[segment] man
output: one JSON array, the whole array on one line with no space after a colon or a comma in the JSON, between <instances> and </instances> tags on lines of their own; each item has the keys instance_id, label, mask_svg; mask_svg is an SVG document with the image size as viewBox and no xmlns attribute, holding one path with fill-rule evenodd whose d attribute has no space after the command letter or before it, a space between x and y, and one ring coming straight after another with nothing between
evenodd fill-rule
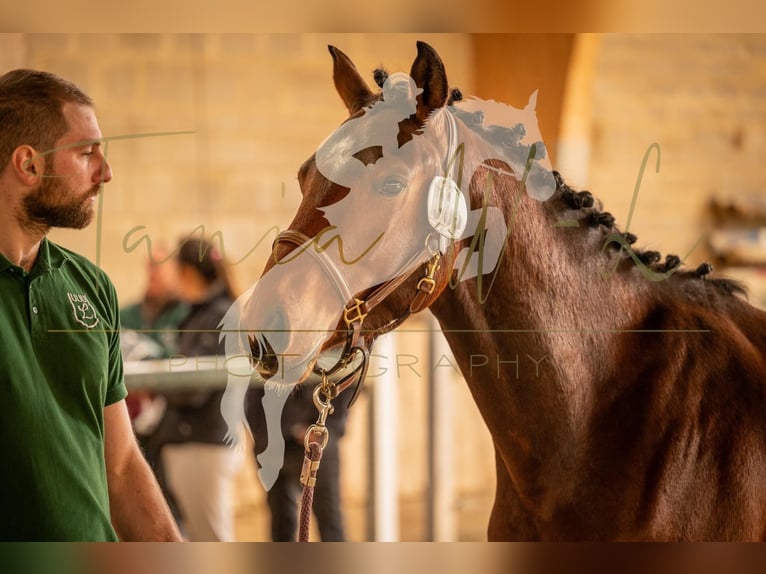
<instances>
[{"instance_id":1,"label":"man","mask_svg":"<svg viewBox=\"0 0 766 574\"><path fill-rule=\"evenodd\" d=\"M0 77L0 449L3 459L0 469L0 540L180 540L180 535L156 482L135 441L124 400L126 395L119 344L119 322L116 292L106 274L88 260L49 241L46 236L51 227L84 228L93 220L97 195L112 176L100 142L101 135L90 98L71 83L50 73L16 69Z\"/></svg>"}]
</instances>

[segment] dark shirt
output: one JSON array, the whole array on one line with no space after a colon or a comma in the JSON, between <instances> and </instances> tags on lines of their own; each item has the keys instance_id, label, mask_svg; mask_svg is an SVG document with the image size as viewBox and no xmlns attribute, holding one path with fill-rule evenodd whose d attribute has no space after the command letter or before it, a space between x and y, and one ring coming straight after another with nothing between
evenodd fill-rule
<instances>
[{"instance_id":1,"label":"dark shirt","mask_svg":"<svg viewBox=\"0 0 766 574\"><path fill-rule=\"evenodd\" d=\"M163 418L151 439L153 445L170 443L199 442L213 444L223 444L227 428L220 411L220 403L224 390L201 391L182 391L163 394L167 401L167 407ZM189 313L180 323L177 341L177 354L189 357L217 355L224 355L224 346L220 339L219 323L233 302L222 286L213 289L204 301L191 305Z\"/></svg>"}]
</instances>

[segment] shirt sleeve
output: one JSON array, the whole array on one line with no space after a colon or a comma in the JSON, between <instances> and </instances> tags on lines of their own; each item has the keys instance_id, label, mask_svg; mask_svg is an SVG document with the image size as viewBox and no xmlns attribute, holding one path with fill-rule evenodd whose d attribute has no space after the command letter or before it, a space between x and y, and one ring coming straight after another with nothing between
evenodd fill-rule
<instances>
[{"instance_id":1,"label":"shirt sleeve","mask_svg":"<svg viewBox=\"0 0 766 574\"><path fill-rule=\"evenodd\" d=\"M121 325L120 321L118 299L115 288L111 281L107 277L106 281L109 304L110 322L110 327L107 332L108 342L108 373L107 388L104 407L113 404L123 399L127 396L127 390L124 380L124 373L122 356L120 346L120 329Z\"/></svg>"}]
</instances>

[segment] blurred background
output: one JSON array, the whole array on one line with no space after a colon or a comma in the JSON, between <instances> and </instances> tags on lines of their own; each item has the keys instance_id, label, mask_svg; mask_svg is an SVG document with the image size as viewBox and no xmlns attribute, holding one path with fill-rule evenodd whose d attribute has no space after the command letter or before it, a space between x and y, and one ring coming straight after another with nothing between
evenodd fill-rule
<instances>
[{"instance_id":1,"label":"blurred background","mask_svg":"<svg viewBox=\"0 0 766 574\"><path fill-rule=\"evenodd\" d=\"M258 278L277 230L286 229L300 201L296 170L347 115L333 85L328 43L348 54L372 85L372 69L383 65L389 72L409 71L419 39L433 45L444 61L451 86L472 95L522 108L536 89L539 126L554 166L573 187L591 190L624 228L644 153L655 142L662 152L659 172L655 173L653 156L642 182L629 229L639 236L639 246L682 255L690 267L711 260L717 271L746 281L754 304L766 305L766 177L762 164L766 140L766 35L564 34L25 34L0 34L0 73L20 66L47 70L73 80L94 99L104 137L151 135L110 140L107 152L115 176L103 196L97 221L83 232L53 231L52 239L93 259L111 275L123 304L139 299L143 292L148 243L174 245L180 236L194 234L219 240L242 288ZM429 354L428 317L410 321L396 337L389 375L396 371L399 425L396 437L398 512L396 538L403 540L431 539L424 496L428 489L428 378L439 355ZM484 540L494 485L494 463L490 438L459 375L449 378L454 450L450 463L455 478L447 501L455 523L448 539ZM350 540L369 540L369 396L365 394L352 410L341 448L343 502ZM268 540L268 514L252 460L246 461L237 483L237 539Z\"/></svg>"}]
</instances>

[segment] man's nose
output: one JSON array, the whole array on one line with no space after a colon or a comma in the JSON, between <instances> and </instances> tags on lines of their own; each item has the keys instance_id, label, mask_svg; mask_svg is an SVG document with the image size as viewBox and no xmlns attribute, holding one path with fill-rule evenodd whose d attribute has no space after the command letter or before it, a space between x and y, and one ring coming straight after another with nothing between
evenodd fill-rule
<instances>
[{"instance_id":1,"label":"man's nose","mask_svg":"<svg viewBox=\"0 0 766 574\"><path fill-rule=\"evenodd\" d=\"M109 164L104 157L101 168L97 170L94 175L94 179L95 183L108 183L112 178L112 172L110 164Z\"/></svg>"}]
</instances>

